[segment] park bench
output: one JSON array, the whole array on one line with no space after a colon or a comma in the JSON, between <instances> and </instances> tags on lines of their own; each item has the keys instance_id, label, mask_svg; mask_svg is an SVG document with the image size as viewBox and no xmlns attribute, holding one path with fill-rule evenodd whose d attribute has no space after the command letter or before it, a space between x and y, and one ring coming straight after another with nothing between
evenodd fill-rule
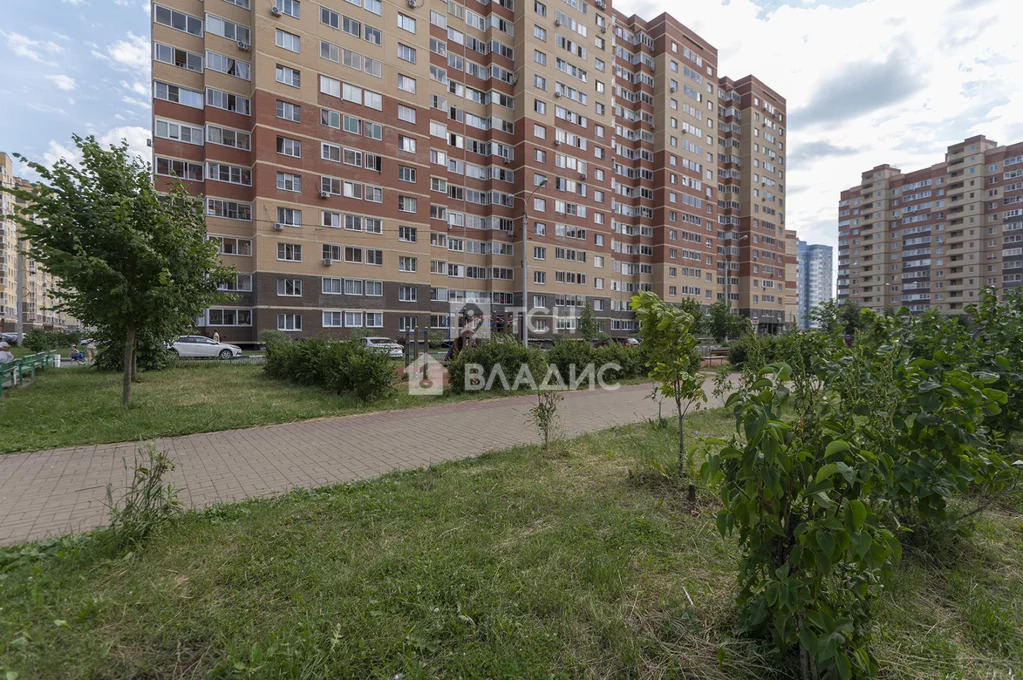
<instances>
[{"instance_id":1,"label":"park bench","mask_svg":"<svg viewBox=\"0 0 1023 680\"><path fill-rule=\"evenodd\" d=\"M0 396L2 396L4 387L9 381L12 388L23 382L26 373L34 378L36 370L56 366L58 353L52 350L29 355L17 360L3 364L0 368Z\"/></svg>"}]
</instances>

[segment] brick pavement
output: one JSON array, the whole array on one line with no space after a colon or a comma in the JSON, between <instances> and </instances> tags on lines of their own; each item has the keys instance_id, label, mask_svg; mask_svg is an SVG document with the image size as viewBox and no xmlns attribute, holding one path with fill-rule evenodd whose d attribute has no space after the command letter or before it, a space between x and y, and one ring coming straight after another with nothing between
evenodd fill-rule
<instances>
[{"instance_id":1,"label":"brick pavement","mask_svg":"<svg viewBox=\"0 0 1023 680\"><path fill-rule=\"evenodd\" d=\"M178 467L169 478L180 489L179 498L190 508L254 497L278 495L296 487L313 487L371 477L395 470L422 467L538 440L534 427L527 423L527 410L534 402L532 397L521 396L312 420L277 425L156 439L157 448L167 453ZM137 444L129 442L0 455L0 544L11 544L93 529L107 521L106 486L112 483L116 499L128 481L122 458L131 461ZM614 391L584 391L567 393L560 409L562 434L569 436L656 416L657 406L644 396L649 393L650 385L629 385Z\"/></svg>"}]
</instances>

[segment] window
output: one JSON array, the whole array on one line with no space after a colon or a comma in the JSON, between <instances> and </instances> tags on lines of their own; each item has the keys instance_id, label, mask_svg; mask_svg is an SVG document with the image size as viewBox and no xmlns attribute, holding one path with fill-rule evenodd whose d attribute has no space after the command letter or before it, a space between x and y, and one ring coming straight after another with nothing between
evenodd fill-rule
<instances>
[{"instance_id":1,"label":"window","mask_svg":"<svg viewBox=\"0 0 1023 680\"><path fill-rule=\"evenodd\" d=\"M376 280L365 280L365 295L368 296L383 297L383 282Z\"/></svg>"},{"instance_id":2,"label":"window","mask_svg":"<svg viewBox=\"0 0 1023 680\"><path fill-rule=\"evenodd\" d=\"M398 27L411 33L416 33L416 20L404 14L399 12L397 18L397 25Z\"/></svg>"},{"instance_id":3,"label":"window","mask_svg":"<svg viewBox=\"0 0 1023 680\"><path fill-rule=\"evenodd\" d=\"M251 310L241 309L209 309L207 317L207 325L216 326L252 326Z\"/></svg>"},{"instance_id":4,"label":"window","mask_svg":"<svg viewBox=\"0 0 1023 680\"><path fill-rule=\"evenodd\" d=\"M209 238L216 243L218 249L218 253L225 255L248 256L252 256L252 243L250 239L242 239L230 237L212 236Z\"/></svg>"},{"instance_id":5,"label":"window","mask_svg":"<svg viewBox=\"0 0 1023 680\"><path fill-rule=\"evenodd\" d=\"M247 132L243 132L210 124L207 125L206 138L208 142L245 150L249 150L251 145L251 135Z\"/></svg>"},{"instance_id":6,"label":"window","mask_svg":"<svg viewBox=\"0 0 1023 680\"><path fill-rule=\"evenodd\" d=\"M547 60L546 59L546 54L543 52L538 50L534 50L534 61L538 64L542 65L546 65Z\"/></svg>"},{"instance_id":7,"label":"window","mask_svg":"<svg viewBox=\"0 0 1023 680\"><path fill-rule=\"evenodd\" d=\"M399 59L415 64L416 62L416 50L413 48L403 44L399 43L397 55Z\"/></svg>"},{"instance_id":8,"label":"window","mask_svg":"<svg viewBox=\"0 0 1023 680\"><path fill-rule=\"evenodd\" d=\"M280 29L276 29L276 36L275 43L277 46L290 51L298 53L300 52L300 37L297 35L289 33Z\"/></svg>"},{"instance_id":9,"label":"window","mask_svg":"<svg viewBox=\"0 0 1023 680\"><path fill-rule=\"evenodd\" d=\"M379 328L383 327L383 312L365 312L365 323L366 327Z\"/></svg>"},{"instance_id":10,"label":"window","mask_svg":"<svg viewBox=\"0 0 1023 680\"><path fill-rule=\"evenodd\" d=\"M277 243L277 259L283 261L302 262L302 246L299 244L283 243Z\"/></svg>"},{"instance_id":11,"label":"window","mask_svg":"<svg viewBox=\"0 0 1023 680\"><path fill-rule=\"evenodd\" d=\"M546 283L546 272L540 271L534 271L534 284L542 285Z\"/></svg>"},{"instance_id":12,"label":"window","mask_svg":"<svg viewBox=\"0 0 1023 680\"><path fill-rule=\"evenodd\" d=\"M382 14L382 0L364 0L364 8L369 11L378 15Z\"/></svg>"},{"instance_id":13,"label":"window","mask_svg":"<svg viewBox=\"0 0 1023 680\"><path fill-rule=\"evenodd\" d=\"M281 9L282 13L296 18L300 18L300 0L277 0L277 6Z\"/></svg>"},{"instance_id":14,"label":"window","mask_svg":"<svg viewBox=\"0 0 1023 680\"><path fill-rule=\"evenodd\" d=\"M301 175L283 172L277 172L276 184L279 190L296 192L301 193Z\"/></svg>"},{"instance_id":15,"label":"window","mask_svg":"<svg viewBox=\"0 0 1023 680\"><path fill-rule=\"evenodd\" d=\"M211 88L207 88L206 93L206 104L213 107L246 115L250 115L251 102L248 98ZM200 100L200 105L195 108L202 108Z\"/></svg>"},{"instance_id":16,"label":"window","mask_svg":"<svg viewBox=\"0 0 1023 680\"><path fill-rule=\"evenodd\" d=\"M417 122L417 118L416 109L399 104L398 109L398 117L400 120L414 124Z\"/></svg>"},{"instance_id":17,"label":"window","mask_svg":"<svg viewBox=\"0 0 1023 680\"><path fill-rule=\"evenodd\" d=\"M417 228L406 226L399 226L399 241L408 242L417 242Z\"/></svg>"},{"instance_id":18,"label":"window","mask_svg":"<svg viewBox=\"0 0 1023 680\"><path fill-rule=\"evenodd\" d=\"M154 43L154 56L155 60L192 71L202 73L203 69L203 59L202 55L193 53L180 49L158 43Z\"/></svg>"},{"instance_id":19,"label":"window","mask_svg":"<svg viewBox=\"0 0 1023 680\"><path fill-rule=\"evenodd\" d=\"M412 197L403 196L399 196L398 203L398 207L399 211L411 213L415 213L417 209L417 199Z\"/></svg>"},{"instance_id":20,"label":"window","mask_svg":"<svg viewBox=\"0 0 1023 680\"><path fill-rule=\"evenodd\" d=\"M342 254L342 246L335 244L330 244L326 243L322 245L322 257L324 261L330 260L331 261L340 261Z\"/></svg>"},{"instance_id":21,"label":"window","mask_svg":"<svg viewBox=\"0 0 1023 680\"><path fill-rule=\"evenodd\" d=\"M534 25L533 33L536 38L543 41L546 41L547 35L547 31L538 25Z\"/></svg>"},{"instance_id":22,"label":"window","mask_svg":"<svg viewBox=\"0 0 1023 680\"><path fill-rule=\"evenodd\" d=\"M363 295L364 287L364 282L359 279L345 279L344 284L344 295L359 296Z\"/></svg>"},{"instance_id":23,"label":"window","mask_svg":"<svg viewBox=\"0 0 1023 680\"><path fill-rule=\"evenodd\" d=\"M279 136L277 138L277 153L288 156L299 158L301 157L301 141Z\"/></svg>"},{"instance_id":24,"label":"window","mask_svg":"<svg viewBox=\"0 0 1023 680\"><path fill-rule=\"evenodd\" d=\"M212 51L206 51L206 68L246 80L251 80L251 68L248 62L240 61Z\"/></svg>"},{"instance_id":25,"label":"window","mask_svg":"<svg viewBox=\"0 0 1023 680\"><path fill-rule=\"evenodd\" d=\"M277 223L292 226L302 227L302 212L298 209L279 207L277 209Z\"/></svg>"},{"instance_id":26,"label":"window","mask_svg":"<svg viewBox=\"0 0 1023 680\"><path fill-rule=\"evenodd\" d=\"M302 297L302 279L277 279L277 296Z\"/></svg>"},{"instance_id":27,"label":"window","mask_svg":"<svg viewBox=\"0 0 1023 680\"><path fill-rule=\"evenodd\" d=\"M302 331L302 314L277 314L277 329L281 331Z\"/></svg>"},{"instance_id":28,"label":"window","mask_svg":"<svg viewBox=\"0 0 1023 680\"><path fill-rule=\"evenodd\" d=\"M344 261L351 263L363 263L363 251L361 248L349 247L344 247Z\"/></svg>"},{"instance_id":29,"label":"window","mask_svg":"<svg viewBox=\"0 0 1023 680\"><path fill-rule=\"evenodd\" d=\"M341 294L343 282L341 278L333 278L323 277L321 284L321 289L323 294Z\"/></svg>"},{"instance_id":30,"label":"window","mask_svg":"<svg viewBox=\"0 0 1023 680\"><path fill-rule=\"evenodd\" d=\"M383 251L378 249L367 249L365 253L366 255L366 263L373 265L383 265Z\"/></svg>"},{"instance_id":31,"label":"window","mask_svg":"<svg viewBox=\"0 0 1023 680\"><path fill-rule=\"evenodd\" d=\"M196 36L203 36L202 20L196 17L158 5L154 5L154 18L155 22Z\"/></svg>"},{"instance_id":32,"label":"window","mask_svg":"<svg viewBox=\"0 0 1023 680\"><path fill-rule=\"evenodd\" d=\"M342 311L322 311L322 327L327 328L338 327L342 327Z\"/></svg>"},{"instance_id":33,"label":"window","mask_svg":"<svg viewBox=\"0 0 1023 680\"><path fill-rule=\"evenodd\" d=\"M413 257L401 256L399 259L399 272L417 272L417 258Z\"/></svg>"},{"instance_id":34,"label":"window","mask_svg":"<svg viewBox=\"0 0 1023 680\"><path fill-rule=\"evenodd\" d=\"M416 93L416 80L402 74L398 74L398 89L414 94Z\"/></svg>"},{"instance_id":35,"label":"window","mask_svg":"<svg viewBox=\"0 0 1023 680\"><path fill-rule=\"evenodd\" d=\"M163 138L196 145L202 145L204 142L203 128L173 121L157 119L155 128L157 137Z\"/></svg>"},{"instance_id":36,"label":"window","mask_svg":"<svg viewBox=\"0 0 1023 680\"><path fill-rule=\"evenodd\" d=\"M192 163L185 161L158 157L156 160L156 175L173 176L183 180L199 181L203 181L203 166L200 164Z\"/></svg>"},{"instance_id":37,"label":"window","mask_svg":"<svg viewBox=\"0 0 1023 680\"><path fill-rule=\"evenodd\" d=\"M206 29L208 33L220 36L230 40L250 44L250 29L247 27L228 20L223 19L214 15L206 13Z\"/></svg>"},{"instance_id":38,"label":"window","mask_svg":"<svg viewBox=\"0 0 1023 680\"><path fill-rule=\"evenodd\" d=\"M382 94L377 93L366 90L365 93L364 106L377 110L382 110Z\"/></svg>"},{"instance_id":39,"label":"window","mask_svg":"<svg viewBox=\"0 0 1023 680\"><path fill-rule=\"evenodd\" d=\"M371 43L379 46L382 42L382 35L380 30L367 25L364 30L364 39Z\"/></svg>"},{"instance_id":40,"label":"window","mask_svg":"<svg viewBox=\"0 0 1023 680\"><path fill-rule=\"evenodd\" d=\"M417 302L417 288L413 286L400 286L399 291L399 302Z\"/></svg>"},{"instance_id":41,"label":"window","mask_svg":"<svg viewBox=\"0 0 1023 680\"><path fill-rule=\"evenodd\" d=\"M399 135L399 150L410 153L416 153L416 140L413 138Z\"/></svg>"},{"instance_id":42,"label":"window","mask_svg":"<svg viewBox=\"0 0 1023 680\"><path fill-rule=\"evenodd\" d=\"M154 98L180 104L192 108L203 109L203 98L201 93L174 85L167 84L157 81L154 84Z\"/></svg>"},{"instance_id":43,"label":"window","mask_svg":"<svg viewBox=\"0 0 1023 680\"><path fill-rule=\"evenodd\" d=\"M398 179L405 182L416 183L416 169L411 167L403 166L399 165L398 170Z\"/></svg>"},{"instance_id":44,"label":"window","mask_svg":"<svg viewBox=\"0 0 1023 680\"><path fill-rule=\"evenodd\" d=\"M344 323L345 327L354 328L363 327L363 313L360 311L344 311Z\"/></svg>"},{"instance_id":45,"label":"window","mask_svg":"<svg viewBox=\"0 0 1023 680\"><path fill-rule=\"evenodd\" d=\"M276 81L288 85L295 87L300 87L301 81L300 71L278 64L276 67Z\"/></svg>"},{"instance_id":46,"label":"window","mask_svg":"<svg viewBox=\"0 0 1023 680\"><path fill-rule=\"evenodd\" d=\"M320 19L321 23L329 26L335 29L338 29L340 25L340 14L324 7L321 7Z\"/></svg>"},{"instance_id":47,"label":"window","mask_svg":"<svg viewBox=\"0 0 1023 680\"><path fill-rule=\"evenodd\" d=\"M229 219L246 220L251 220L252 210L251 204L235 202L222 199L211 198L207 198L207 215Z\"/></svg>"},{"instance_id":48,"label":"window","mask_svg":"<svg viewBox=\"0 0 1023 680\"><path fill-rule=\"evenodd\" d=\"M301 122L301 109L300 105L295 104L277 99L276 106L276 114L278 118L289 120L295 122Z\"/></svg>"},{"instance_id":49,"label":"window","mask_svg":"<svg viewBox=\"0 0 1023 680\"><path fill-rule=\"evenodd\" d=\"M340 98L342 90L342 85L341 81L321 74L319 77L319 88L321 93ZM357 103L361 103L360 99Z\"/></svg>"}]
</instances>

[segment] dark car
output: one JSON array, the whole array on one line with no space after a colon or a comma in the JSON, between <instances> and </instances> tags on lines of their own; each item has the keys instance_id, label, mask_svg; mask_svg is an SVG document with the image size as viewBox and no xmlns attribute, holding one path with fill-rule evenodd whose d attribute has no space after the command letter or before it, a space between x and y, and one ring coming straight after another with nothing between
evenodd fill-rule
<instances>
[{"instance_id":1,"label":"dark car","mask_svg":"<svg viewBox=\"0 0 1023 680\"><path fill-rule=\"evenodd\" d=\"M7 343L11 346L18 346L18 337L17 333L0 333L0 339Z\"/></svg>"}]
</instances>

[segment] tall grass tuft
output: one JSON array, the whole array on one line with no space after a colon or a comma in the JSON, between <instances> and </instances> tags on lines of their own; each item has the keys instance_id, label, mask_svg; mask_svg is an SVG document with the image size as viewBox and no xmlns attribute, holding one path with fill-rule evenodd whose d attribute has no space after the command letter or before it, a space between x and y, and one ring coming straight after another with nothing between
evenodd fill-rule
<instances>
[{"instance_id":1,"label":"tall grass tuft","mask_svg":"<svg viewBox=\"0 0 1023 680\"><path fill-rule=\"evenodd\" d=\"M177 490L170 482L164 483L164 477L176 467L164 453L157 451L154 445L149 444L139 449L135 456L133 478L124 496L115 505L111 485L107 485L107 502L110 509L110 530L120 545L135 548L140 547L149 536L181 511L181 504L177 497ZM128 466L125 458L124 462L127 473Z\"/></svg>"}]
</instances>

